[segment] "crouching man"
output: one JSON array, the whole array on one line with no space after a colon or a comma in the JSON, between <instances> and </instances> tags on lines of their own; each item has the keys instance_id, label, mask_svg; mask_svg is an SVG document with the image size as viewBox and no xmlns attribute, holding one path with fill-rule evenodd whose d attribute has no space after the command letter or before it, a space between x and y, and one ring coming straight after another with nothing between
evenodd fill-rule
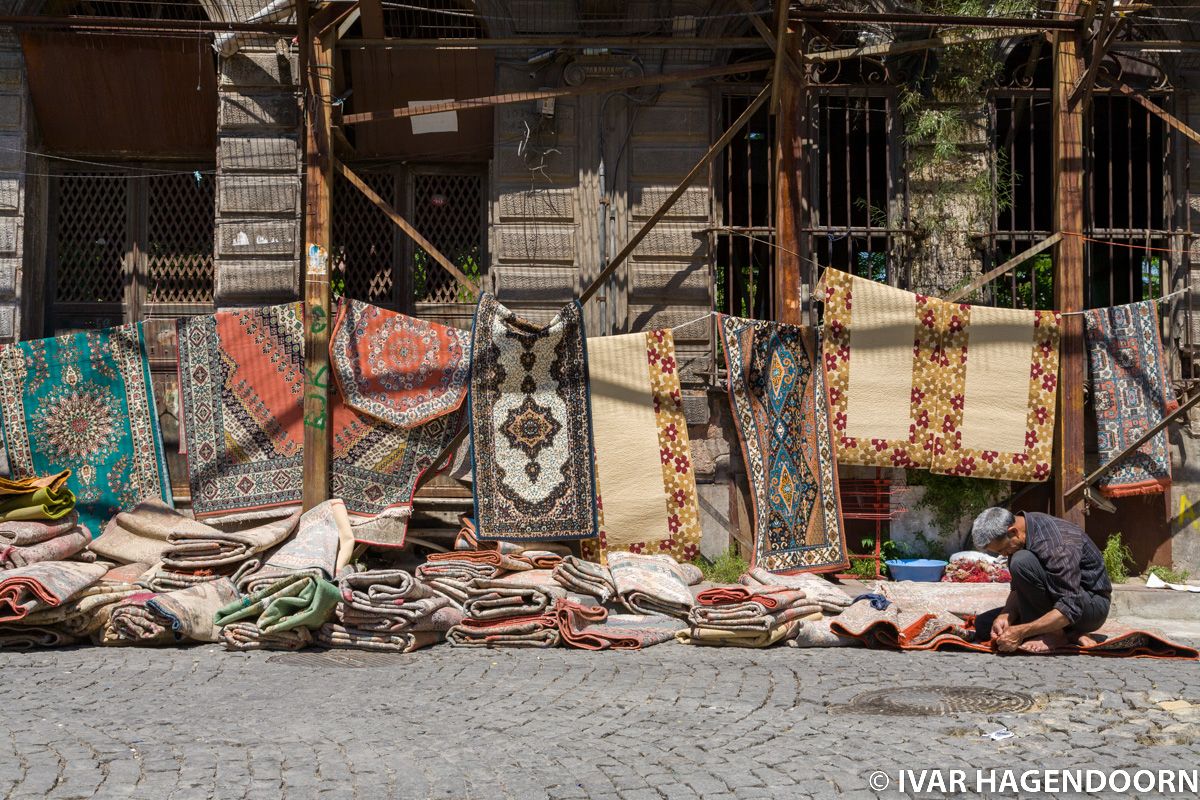
<instances>
[{"instance_id":1,"label":"crouching man","mask_svg":"<svg viewBox=\"0 0 1200 800\"><path fill-rule=\"evenodd\" d=\"M1064 520L1045 514L1032 512L1016 515L1005 509L994 507L985 510L973 521L972 540L978 549L1008 557L1011 577L1011 590L1005 606L982 614L977 618L975 640L981 642L991 638L999 652L1012 652L1026 642L1028 649L1043 650L1072 645L1084 646L1096 643L1087 634L1100 628L1109 613L1112 588L1100 551L1081 528Z\"/></svg>"}]
</instances>

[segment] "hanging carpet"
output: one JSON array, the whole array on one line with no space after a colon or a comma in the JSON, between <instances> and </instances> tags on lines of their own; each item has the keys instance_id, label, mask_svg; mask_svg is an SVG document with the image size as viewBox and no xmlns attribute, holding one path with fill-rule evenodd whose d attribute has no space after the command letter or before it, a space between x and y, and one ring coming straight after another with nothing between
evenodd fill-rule
<instances>
[{"instance_id":1,"label":"hanging carpet","mask_svg":"<svg viewBox=\"0 0 1200 800\"><path fill-rule=\"evenodd\" d=\"M521 319L504 307L488 292L478 302L473 329L470 416L477 538L516 541L589 538L597 535L596 490L584 327L581 304L572 301L545 327Z\"/></svg>"},{"instance_id":2,"label":"hanging carpet","mask_svg":"<svg viewBox=\"0 0 1200 800\"><path fill-rule=\"evenodd\" d=\"M19 480L71 470L64 487L74 494L80 523L96 538L112 515L145 499L159 499L170 505L172 498L141 324L140 323L0 346L0 414L3 420L4 441L12 476Z\"/></svg>"},{"instance_id":3,"label":"hanging carpet","mask_svg":"<svg viewBox=\"0 0 1200 800\"><path fill-rule=\"evenodd\" d=\"M815 335L811 330L790 325L718 315L728 377L728 393L749 478L755 518L755 537L751 564L775 572L831 571L846 568L848 563L823 370L817 360Z\"/></svg>"},{"instance_id":4,"label":"hanging carpet","mask_svg":"<svg viewBox=\"0 0 1200 800\"><path fill-rule=\"evenodd\" d=\"M1158 324L1158 308L1154 300L1109 308L1090 310L1084 313L1093 405L1097 428L1097 445L1100 463L1104 465L1176 407L1177 403L1168 380ZM1162 431L1104 475L1097 483L1101 493L1112 497L1162 493L1170 483L1170 459L1166 432Z\"/></svg>"},{"instance_id":5,"label":"hanging carpet","mask_svg":"<svg viewBox=\"0 0 1200 800\"><path fill-rule=\"evenodd\" d=\"M672 334L669 329L588 339L588 362L601 525L599 539L582 542L584 557L604 564L608 550L668 554L680 561L689 561L698 554L701 535L696 485Z\"/></svg>"},{"instance_id":6,"label":"hanging carpet","mask_svg":"<svg viewBox=\"0 0 1200 800\"><path fill-rule=\"evenodd\" d=\"M215 314L181 319L177 322L180 385L184 419L184 436L194 517L244 519L288 515L301 500L304 390L302 304L289 304L222 311Z\"/></svg>"},{"instance_id":7,"label":"hanging carpet","mask_svg":"<svg viewBox=\"0 0 1200 800\"><path fill-rule=\"evenodd\" d=\"M1027 311L955 304L893 288L828 268L818 284L825 302L823 355L839 463L886 467L929 468L935 473L1021 481L1043 481L1049 477L1054 424L1059 352L1059 314L1051 311Z\"/></svg>"}]
</instances>

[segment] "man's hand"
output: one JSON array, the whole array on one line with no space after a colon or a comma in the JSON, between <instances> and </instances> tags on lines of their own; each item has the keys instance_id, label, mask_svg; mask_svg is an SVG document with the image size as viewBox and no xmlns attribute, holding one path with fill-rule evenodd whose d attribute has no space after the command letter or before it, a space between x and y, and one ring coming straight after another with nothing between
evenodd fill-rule
<instances>
[{"instance_id":1,"label":"man's hand","mask_svg":"<svg viewBox=\"0 0 1200 800\"><path fill-rule=\"evenodd\" d=\"M1003 652L1013 652L1019 647L1026 637L1022 626L1018 625L1008 625L1004 631L998 636L994 636L993 640L998 651Z\"/></svg>"},{"instance_id":2,"label":"man's hand","mask_svg":"<svg viewBox=\"0 0 1200 800\"><path fill-rule=\"evenodd\" d=\"M1009 613L1005 612L997 616L992 625L992 638L995 639L1002 635L1011 626Z\"/></svg>"}]
</instances>

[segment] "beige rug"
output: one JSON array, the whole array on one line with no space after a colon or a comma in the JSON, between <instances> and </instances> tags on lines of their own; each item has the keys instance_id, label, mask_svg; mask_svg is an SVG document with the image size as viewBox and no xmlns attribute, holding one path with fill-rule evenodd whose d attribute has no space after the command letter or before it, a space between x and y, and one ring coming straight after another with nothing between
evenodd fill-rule
<instances>
[{"instance_id":1,"label":"beige rug","mask_svg":"<svg viewBox=\"0 0 1200 800\"><path fill-rule=\"evenodd\" d=\"M668 554L680 561L688 561L697 554L700 540L699 507L671 331L654 331L588 339L588 358L601 525L599 541L583 541L584 557L602 562L610 550Z\"/></svg>"},{"instance_id":2,"label":"beige rug","mask_svg":"<svg viewBox=\"0 0 1200 800\"><path fill-rule=\"evenodd\" d=\"M818 289L825 303L823 350L839 462L846 464L888 467L928 468L937 473L1022 481L1042 481L1049 475L1057 389L1059 318L1056 312L1003 309L950 303L893 288L827 268Z\"/></svg>"}]
</instances>

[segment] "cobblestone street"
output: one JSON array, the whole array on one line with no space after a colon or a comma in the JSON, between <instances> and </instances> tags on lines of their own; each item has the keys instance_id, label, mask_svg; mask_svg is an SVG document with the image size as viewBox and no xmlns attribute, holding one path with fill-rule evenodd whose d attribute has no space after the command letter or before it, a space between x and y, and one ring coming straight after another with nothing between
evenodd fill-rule
<instances>
[{"instance_id":1,"label":"cobblestone street","mask_svg":"<svg viewBox=\"0 0 1200 800\"><path fill-rule=\"evenodd\" d=\"M639 653L468 651L443 646L403 657L362 654L318 654L234 654L212 645L190 649L79 649L0 656L0 722L6 734L0 749L0 793L15 798L405 798L660 798L875 797L866 780L873 770L995 767L1196 769L1200 731L1196 707L1164 711L1157 704L1180 699L1200 703L1196 663L1074 657L1048 658L826 650L726 650L664 645ZM859 693L895 687L899 699L909 689L934 686L1003 688L1034 695L1034 709L1020 713L889 716L840 709ZM1003 726L1016 736L998 742L982 736ZM894 786L878 796L898 797Z\"/></svg>"}]
</instances>

